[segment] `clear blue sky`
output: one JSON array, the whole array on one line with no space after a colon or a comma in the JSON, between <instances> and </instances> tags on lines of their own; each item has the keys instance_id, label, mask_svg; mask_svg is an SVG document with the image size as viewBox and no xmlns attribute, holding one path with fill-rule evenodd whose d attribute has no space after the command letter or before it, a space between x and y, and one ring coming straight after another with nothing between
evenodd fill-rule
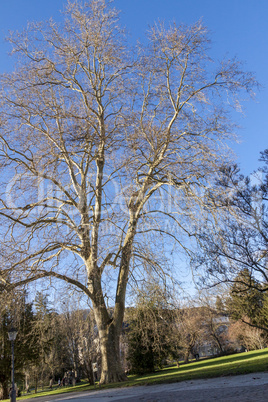
<instances>
[{"instance_id":1,"label":"clear blue sky","mask_svg":"<svg viewBox=\"0 0 268 402\"><path fill-rule=\"evenodd\" d=\"M241 60L245 61L247 70L255 71L258 80L263 87L257 94L256 102L247 102L244 117L236 115L236 119L242 127L239 133L242 141L239 145L234 146L242 172L248 174L259 166L258 160L260 151L268 147L268 13L268 0L129 0L114 0L115 6L122 11L122 22L132 36L132 40L141 39L148 26L158 19L180 23L191 24L202 18L204 23L211 31L212 45L212 56L217 59L221 59L224 55L236 56ZM12 63L8 56L9 46L5 43L4 38L9 30L20 30L30 21L47 19L52 16L56 21L62 17L59 11L63 9L64 0L0 0L0 74L12 68Z\"/></svg>"}]
</instances>

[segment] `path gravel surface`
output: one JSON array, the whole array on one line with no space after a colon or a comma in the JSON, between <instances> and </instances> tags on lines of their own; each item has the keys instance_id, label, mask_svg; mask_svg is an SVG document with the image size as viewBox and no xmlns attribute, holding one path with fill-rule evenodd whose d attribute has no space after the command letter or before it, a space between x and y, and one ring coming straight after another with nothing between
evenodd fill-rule
<instances>
[{"instance_id":1,"label":"path gravel surface","mask_svg":"<svg viewBox=\"0 0 268 402\"><path fill-rule=\"evenodd\" d=\"M268 372L224 377L210 379L194 380L168 384L110 389L111 390L97 390L78 393L75 392L63 395L33 398L32 402L78 402L82 401L111 402L171 402L175 401L192 402L208 402L212 401L239 402L268 402Z\"/></svg>"}]
</instances>

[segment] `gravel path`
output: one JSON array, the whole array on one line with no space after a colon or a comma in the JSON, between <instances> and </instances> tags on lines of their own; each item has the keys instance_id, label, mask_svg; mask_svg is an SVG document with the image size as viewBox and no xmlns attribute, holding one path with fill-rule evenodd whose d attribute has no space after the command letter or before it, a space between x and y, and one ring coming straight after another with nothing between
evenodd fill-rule
<instances>
[{"instance_id":1,"label":"gravel path","mask_svg":"<svg viewBox=\"0 0 268 402\"><path fill-rule=\"evenodd\" d=\"M236 376L232 376L209 379L187 381L169 384L120 388L115 389L90 391L79 393L71 393L64 395L34 398L33 402L77 402L81 401L112 402L171 402L175 401L192 402L208 402L212 401L241 402L268 402L268 372L259 373Z\"/></svg>"}]
</instances>

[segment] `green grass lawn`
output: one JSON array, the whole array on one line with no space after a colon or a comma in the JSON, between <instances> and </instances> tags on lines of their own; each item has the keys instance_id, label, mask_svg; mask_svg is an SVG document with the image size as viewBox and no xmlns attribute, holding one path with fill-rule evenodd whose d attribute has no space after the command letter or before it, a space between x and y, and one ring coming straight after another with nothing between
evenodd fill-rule
<instances>
[{"instance_id":1,"label":"green grass lawn","mask_svg":"<svg viewBox=\"0 0 268 402\"><path fill-rule=\"evenodd\" d=\"M125 383L117 383L100 387L103 389L118 387L123 387L139 385L145 385L176 382L186 380L199 379L241 374L268 371L268 348L265 349L216 358L196 361L188 364L182 364L178 369L176 366L165 368L154 373L142 376L132 375L129 376L129 381ZM49 392L47 388L35 394L26 395L16 399L23 399L43 396L47 395L58 394L75 391L76 392L95 389L94 386L90 386L85 381L76 386L57 389L57 388Z\"/></svg>"}]
</instances>

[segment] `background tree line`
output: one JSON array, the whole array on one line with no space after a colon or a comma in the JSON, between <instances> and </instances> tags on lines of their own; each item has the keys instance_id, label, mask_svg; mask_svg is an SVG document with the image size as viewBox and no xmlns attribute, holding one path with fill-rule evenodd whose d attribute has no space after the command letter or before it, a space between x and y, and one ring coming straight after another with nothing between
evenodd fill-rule
<instances>
[{"instance_id":1,"label":"background tree line","mask_svg":"<svg viewBox=\"0 0 268 402\"><path fill-rule=\"evenodd\" d=\"M268 347L268 299L265 293L261 293L253 287L244 288L244 283L252 280L247 270L238 274L235 284L205 296L201 293L197 304L198 297L182 304L175 302L175 298L170 299L158 284L148 285L136 295L134 306L126 309L120 344L122 364L127 373L136 373L141 374L152 372L169 364L189 363L190 359L234 353L240 351ZM2 391L2 399L7 398L10 384L10 343L7 339L7 332L11 325L15 324L18 330L18 336L15 343L15 363L17 384L26 391L28 387L34 392L43 387L47 387L51 379L56 383L59 378L72 375L72 384L83 378L94 384L92 364L97 362L101 371L101 359L97 327L91 310L69 308L59 313L53 311L45 294L38 292L33 302L28 304L25 293L15 292L9 299L9 304L2 296L1 301L0 343L0 380Z\"/></svg>"},{"instance_id":2,"label":"background tree line","mask_svg":"<svg viewBox=\"0 0 268 402\"><path fill-rule=\"evenodd\" d=\"M89 311L81 310L68 310L59 314L51 307L46 294L38 292L33 302L27 302L27 297L25 293L13 292L7 301L6 295L1 294L0 303L1 312L0 319L0 381L3 399L7 399L10 385L11 361L10 341L8 339L8 331L14 326L18 332L15 344L15 377L18 386L25 391L29 388L36 393L38 388L47 387L51 379L55 383L59 378L61 379L67 374L68 379L72 384L82 378L87 378L89 382L93 383L92 361L99 361L99 351L98 340L92 315Z\"/></svg>"}]
</instances>

